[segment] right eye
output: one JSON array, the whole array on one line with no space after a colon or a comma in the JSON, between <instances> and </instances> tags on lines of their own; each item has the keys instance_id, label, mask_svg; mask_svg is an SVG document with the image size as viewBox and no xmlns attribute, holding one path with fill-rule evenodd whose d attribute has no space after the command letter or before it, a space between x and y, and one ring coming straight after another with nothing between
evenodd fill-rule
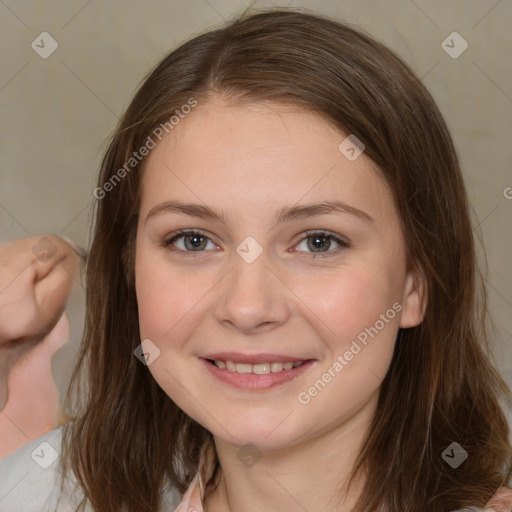
<instances>
[{"instance_id":1,"label":"right eye","mask_svg":"<svg viewBox=\"0 0 512 512\"><path fill-rule=\"evenodd\" d=\"M200 231L189 229L191 230L182 230L172 234L163 241L162 246L171 251L177 253L181 253L188 256L193 252L203 252L207 247L209 242L213 247L213 249L218 248L205 234Z\"/></svg>"}]
</instances>

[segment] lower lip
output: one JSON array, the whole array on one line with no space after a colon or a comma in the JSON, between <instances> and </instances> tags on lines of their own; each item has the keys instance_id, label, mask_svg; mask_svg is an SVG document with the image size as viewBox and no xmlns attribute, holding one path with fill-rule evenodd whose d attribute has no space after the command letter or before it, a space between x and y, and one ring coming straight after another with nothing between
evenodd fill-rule
<instances>
[{"instance_id":1,"label":"lower lip","mask_svg":"<svg viewBox=\"0 0 512 512\"><path fill-rule=\"evenodd\" d=\"M234 372L219 368L204 358L200 358L201 361L212 374L216 378L239 389L250 390L259 390L268 389L292 380L299 376L305 371L312 366L314 360L305 361L301 366L287 370L283 370L279 372L266 374L240 373Z\"/></svg>"}]
</instances>

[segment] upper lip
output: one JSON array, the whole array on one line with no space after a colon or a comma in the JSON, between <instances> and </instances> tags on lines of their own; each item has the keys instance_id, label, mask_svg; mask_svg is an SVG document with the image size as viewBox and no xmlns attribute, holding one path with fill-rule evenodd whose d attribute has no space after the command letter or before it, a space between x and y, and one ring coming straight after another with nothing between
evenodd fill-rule
<instances>
[{"instance_id":1,"label":"upper lip","mask_svg":"<svg viewBox=\"0 0 512 512\"><path fill-rule=\"evenodd\" d=\"M264 353L250 354L231 352L219 352L201 356L205 359L227 361L231 361L237 363L244 363L246 364L272 362L284 362L307 361L309 358L287 355Z\"/></svg>"}]
</instances>

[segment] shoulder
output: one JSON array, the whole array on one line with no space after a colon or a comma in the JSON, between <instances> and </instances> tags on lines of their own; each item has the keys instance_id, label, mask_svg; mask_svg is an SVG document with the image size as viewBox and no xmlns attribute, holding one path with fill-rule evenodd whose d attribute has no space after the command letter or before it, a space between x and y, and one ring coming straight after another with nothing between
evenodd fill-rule
<instances>
[{"instance_id":1,"label":"shoulder","mask_svg":"<svg viewBox=\"0 0 512 512\"><path fill-rule=\"evenodd\" d=\"M485 511L492 512L508 512L512 511L512 489L504 487L501 487L495 494L486 506Z\"/></svg>"},{"instance_id":2,"label":"shoulder","mask_svg":"<svg viewBox=\"0 0 512 512\"><path fill-rule=\"evenodd\" d=\"M493 496L489 502L482 508L472 506L457 510L452 512L512 512L512 489L505 487L501 487Z\"/></svg>"},{"instance_id":3,"label":"shoulder","mask_svg":"<svg viewBox=\"0 0 512 512\"><path fill-rule=\"evenodd\" d=\"M26 512L67 512L75 509L77 504L69 496L60 493L60 482L58 470L62 433L62 426L38 437L0 461L0 512L17 512L22 510ZM66 481L66 485L72 483Z\"/></svg>"},{"instance_id":4,"label":"shoulder","mask_svg":"<svg viewBox=\"0 0 512 512\"><path fill-rule=\"evenodd\" d=\"M64 493L60 489L60 478L59 467L63 427L59 427L32 440L5 458L0 460L0 512L75 512L83 497L82 491L78 488L74 475L68 476L64 483ZM163 510L174 510L181 499L180 494L169 484L163 495ZM87 504L83 512L91 512L91 507Z\"/></svg>"}]
</instances>

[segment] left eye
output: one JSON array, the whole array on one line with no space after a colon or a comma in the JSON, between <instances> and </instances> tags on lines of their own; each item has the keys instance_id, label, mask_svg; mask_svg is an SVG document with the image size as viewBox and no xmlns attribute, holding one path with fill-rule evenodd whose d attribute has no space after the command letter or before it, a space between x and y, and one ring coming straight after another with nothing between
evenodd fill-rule
<instances>
[{"instance_id":1,"label":"left eye","mask_svg":"<svg viewBox=\"0 0 512 512\"><path fill-rule=\"evenodd\" d=\"M322 231L320 232L308 232L307 235L297 246L299 250L300 246L305 244L305 247L315 254L332 253L336 250L329 251L333 242L338 245L338 246L333 249L338 249L341 247L347 247L349 246L348 242L344 240L332 233ZM328 250L322 250L326 248Z\"/></svg>"}]
</instances>

